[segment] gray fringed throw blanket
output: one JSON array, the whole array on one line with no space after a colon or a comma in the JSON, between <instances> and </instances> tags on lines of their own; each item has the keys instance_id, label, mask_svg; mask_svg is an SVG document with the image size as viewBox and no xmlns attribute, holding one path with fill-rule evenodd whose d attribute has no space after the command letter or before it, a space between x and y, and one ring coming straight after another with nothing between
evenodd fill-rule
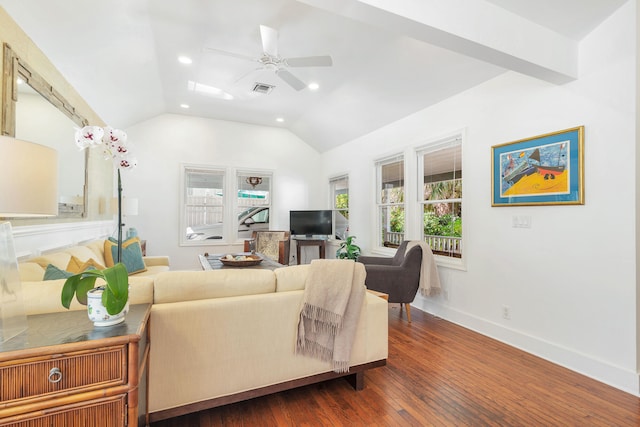
<instances>
[{"instance_id":1,"label":"gray fringed throw blanket","mask_svg":"<svg viewBox=\"0 0 640 427\"><path fill-rule=\"evenodd\" d=\"M316 259L311 262L310 270L306 282L299 319L296 346L296 354L301 354L327 361L332 361L334 371L340 373L348 372L351 351L365 294L364 277L364 270L360 272L355 271L355 262L351 260Z\"/></svg>"}]
</instances>

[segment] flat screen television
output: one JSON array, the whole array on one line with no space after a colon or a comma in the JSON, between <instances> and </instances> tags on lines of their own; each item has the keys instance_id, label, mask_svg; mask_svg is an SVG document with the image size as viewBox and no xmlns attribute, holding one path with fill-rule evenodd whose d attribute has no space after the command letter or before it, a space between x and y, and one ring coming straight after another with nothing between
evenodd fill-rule
<instances>
[{"instance_id":1,"label":"flat screen television","mask_svg":"<svg viewBox=\"0 0 640 427\"><path fill-rule=\"evenodd\" d=\"M302 210L300 211L290 211L290 230L292 235L303 235L307 237L316 236L326 236L331 235L333 226L332 221L332 210Z\"/></svg>"}]
</instances>

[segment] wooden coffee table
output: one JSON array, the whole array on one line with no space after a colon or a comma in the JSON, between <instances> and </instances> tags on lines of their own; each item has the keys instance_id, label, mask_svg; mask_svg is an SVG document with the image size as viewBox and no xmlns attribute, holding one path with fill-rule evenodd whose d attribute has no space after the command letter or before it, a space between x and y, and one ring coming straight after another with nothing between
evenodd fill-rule
<instances>
[{"instance_id":1,"label":"wooden coffee table","mask_svg":"<svg viewBox=\"0 0 640 427\"><path fill-rule=\"evenodd\" d=\"M266 269L273 270L284 266L260 253L255 253L263 258L262 262L253 266L246 266L240 267L224 265L219 259L227 254L206 254L198 256L203 270L235 269ZM234 253L234 255L250 255L250 252L241 252L239 253Z\"/></svg>"}]
</instances>

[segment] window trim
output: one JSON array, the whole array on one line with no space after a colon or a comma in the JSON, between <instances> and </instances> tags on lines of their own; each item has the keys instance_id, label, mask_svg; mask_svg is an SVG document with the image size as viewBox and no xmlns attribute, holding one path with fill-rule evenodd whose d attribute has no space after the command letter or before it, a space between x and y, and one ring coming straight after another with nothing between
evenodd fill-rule
<instances>
[{"instance_id":1,"label":"window trim","mask_svg":"<svg viewBox=\"0 0 640 427\"><path fill-rule=\"evenodd\" d=\"M350 193L350 186L349 173L344 173L346 174L342 174L329 177L329 188L330 208L333 214L332 220L333 224L332 234L332 238L336 239L336 230L338 210L344 210L336 208L335 191L335 183L342 180L346 180L346 187L347 191L346 193L349 197ZM346 211L349 211L350 200L348 196L348 203ZM349 230L349 220L347 217L347 230Z\"/></svg>"},{"instance_id":2,"label":"window trim","mask_svg":"<svg viewBox=\"0 0 640 427\"><path fill-rule=\"evenodd\" d=\"M458 199L450 199L454 202L460 202L462 206L462 218L466 217L466 210L464 201L465 189L465 185L464 150L466 138L466 134L463 129L438 138L426 141L415 148L414 150L417 168L416 169L416 203L415 208L417 212L422 212L424 202L422 192L424 168L423 159L424 155L433 152L446 148L449 146L460 145L461 153L462 198ZM464 243L467 238L467 232L468 226L465 226L463 221L462 232L462 241L461 258L458 258L435 254L434 255L437 265L453 269L466 270L466 260L467 256ZM424 227L421 225L423 220L422 215L418 215L420 226L419 239L424 240Z\"/></svg>"},{"instance_id":3,"label":"window trim","mask_svg":"<svg viewBox=\"0 0 640 427\"><path fill-rule=\"evenodd\" d=\"M240 189L238 186L238 176L247 176L258 175L264 177L269 177L270 182L269 185L269 205L259 205L269 207L269 224L271 229L271 221L274 216L273 202L274 174L272 170L244 168L239 168L234 170L233 194L234 194L232 206L232 218L236 218L241 206L246 206L239 204L237 194ZM237 226L232 229L231 233L232 239L230 240L237 243L245 241L245 239L238 236Z\"/></svg>"},{"instance_id":4,"label":"window trim","mask_svg":"<svg viewBox=\"0 0 640 427\"><path fill-rule=\"evenodd\" d=\"M395 248L390 248L383 246L381 241L378 240L378 234L380 231L380 225L382 224L381 209L384 206L399 206L403 207L405 216L405 227L403 239L407 239L407 226L408 212L407 195L411 193L407 193L407 157L404 152L399 152L394 154L379 158L374 160L375 177L375 221L372 235L375 240L372 243L373 251L380 253L395 253ZM381 197L382 171L382 167L399 161L403 161L403 172L404 202L400 203L382 203Z\"/></svg>"},{"instance_id":5,"label":"window trim","mask_svg":"<svg viewBox=\"0 0 640 427\"><path fill-rule=\"evenodd\" d=\"M184 163L180 163L180 170L179 213L179 246L209 246L217 244L228 243L225 239L226 230L224 218L228 216L228 208L227 204L228 190L228 171L226 167L210 165ZM188 171L194 171L198 170L216 172L221 172L223 177L223 187L224 194L222 207L223 213L223 239L212 241L214 240L188 240L185 233L187 225L186 222L186 182Z\"/></svg>"}]
</instances>

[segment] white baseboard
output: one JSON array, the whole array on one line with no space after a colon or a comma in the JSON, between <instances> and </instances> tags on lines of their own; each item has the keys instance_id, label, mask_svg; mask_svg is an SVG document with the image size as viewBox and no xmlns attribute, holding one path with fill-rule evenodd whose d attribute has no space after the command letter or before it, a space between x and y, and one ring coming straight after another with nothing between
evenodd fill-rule
<instances>
[{"instance_id":1,"label":"white baseboard","mask_svg":"<svg viewBox=\"0 0 640 427\"><path fill-rule=\"evenodd\" d=\"M636 396L640 396L640 379L637 372L619 367L593 357L525 333L449 307L429 301L418 295L412 305L426 312L509 345L596 380Z\"/></svg>"}]
</instances>

